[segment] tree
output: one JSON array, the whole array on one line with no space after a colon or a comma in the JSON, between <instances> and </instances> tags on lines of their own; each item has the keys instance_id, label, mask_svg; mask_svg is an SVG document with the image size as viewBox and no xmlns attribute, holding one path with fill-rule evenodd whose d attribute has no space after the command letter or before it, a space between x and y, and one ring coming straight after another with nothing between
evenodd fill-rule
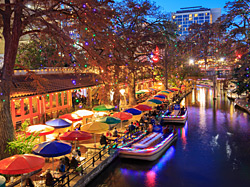
<instances>
[{"instance_id":1,"label":"tree","mask_svg":"<svg viewBox=\"0 0 250 187\"><path fill-rule=\"evenodd\" d=\"M110 45L107 27L111 24L110 20L113 16L113 12L109 7L111 0L105 0L101 1L95 0L66 0L62 1L52 0L43 0L39 1L31 0L30 1L16 0L12 1L6 0L0 4L0 9L2 34L5 41L4 64L1 72L0 93L0 130L1 128L0 141L1 145L0 152L0 160L8 155L4 151L8 141L12 141L15 136L10 113L10 92L16 57L20 38L25 35L36 35L39 39L39 36L50 36L57 44L57 49L66 62L71 60L73 56L80 63L88 62L89 64L98 65L104 58L100 55L100 50L106 51L110 51ZM84 59L78 58L78 55L84 55Z\"/></svg>"},{"instance_id":2,"label":"tree","mask_svg":"<svg viewBox=\"0 0 250 187\"><path fill-rule=\"evenodd\" d=\"M134 0L128 0L115 4L114 9L118 10L117 11L115 19L115 26L114 31L120 38L127 42L123 42L123 54L126 70L126 81L129 87L129 104L132 105L136 104L135 95L135 86L136 80L139 76L141 74L152 71L152 66L154 66L151 61L151 55L153 50L155 49L156 45L160 43L163 37L169 38L168 30L166 28L167 24L165 23L170 23L167 16L160 12L159 7L152 3L146 0L140 1L138 2Z\"/></svg>"}]
</instances>

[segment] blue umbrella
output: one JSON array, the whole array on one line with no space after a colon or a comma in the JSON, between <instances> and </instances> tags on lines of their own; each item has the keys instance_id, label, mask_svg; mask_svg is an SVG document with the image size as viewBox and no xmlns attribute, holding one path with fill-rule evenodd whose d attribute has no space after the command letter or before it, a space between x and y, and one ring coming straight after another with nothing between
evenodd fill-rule
<instances>
[{"instance_id":1,"label":"blue umbrella","mask_svg":"<svg viewBox=\"0 0 250 187\"><path fill-rule=\"evenodd\" d=\"M149 99L148 102L151 102L157 104L162 104L162 101L155 99Z\"/></svg>"},{"instance_id":2,"label":"blue umbrella","mask_svg":"<svg viewBox=\"0 0 250 187\"><path fill-rule=\"evenodd\" d=\"M162 98L163 99L167 98L167 96L161 95L155 95L154 97Z\"/></svg>"},{"instance_id":3,"label":"blue umbrella","mask_svg":"<svg viewBox=\"0 0 250 187\"><path fill-rule=\"evenodd\" d=\"M39 155L45 157L54 157L61 156L67 154L71 152L71 148L72 148L71 144L66 142L55 140L54 141L50 141L41 143L34 146L32 150L33 153L37 155Z\"/></svg>"},{"instance_id":4,"label":"blue umbrella","mask_svg":"<svg viewBox=\"0 0 250 187\"><path fill-rule=\"evenodd\" d=\"M46 122L46 124L55 128L63 128L71 126L71 123L68 122L63 119L57 118L58 119L53 119Z\"/></svg>"},{"instance_id":5,"label":"blue umbrella","mask_svg":"<svg viewBox=\"0 0 250 187\"><path fill-rule=\"evenodd\" d=\"M139 110L134 108L130 108L124 111L125 112L126 112L130 113L134 115L140 115L142 112Z\"/></svg>"}]
</instances>

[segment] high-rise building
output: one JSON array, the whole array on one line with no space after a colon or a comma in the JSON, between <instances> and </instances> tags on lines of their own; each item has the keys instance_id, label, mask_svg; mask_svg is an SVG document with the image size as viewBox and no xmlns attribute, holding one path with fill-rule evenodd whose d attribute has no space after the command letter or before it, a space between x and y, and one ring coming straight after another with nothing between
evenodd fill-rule
<instances>
[{"instance_id":1,"label":"high-rise building","mask_svg":"<svg viewBox=\"0 0 250 187\"><path fill-rule=\"evenodd\" d=\"M189 7L181 8L181 10L180 11L176 11L176 13L173 13L172 16L173 21L177 24L178 29L178 33L180 36L187 35L188 33L188 29L191 24L196 23L201 24L205 22L213 23L214 22L218 19L217 18L221 16L221 8L205 8L201 6L197 6L195 7Z\"/></svg>"}]
</instances>

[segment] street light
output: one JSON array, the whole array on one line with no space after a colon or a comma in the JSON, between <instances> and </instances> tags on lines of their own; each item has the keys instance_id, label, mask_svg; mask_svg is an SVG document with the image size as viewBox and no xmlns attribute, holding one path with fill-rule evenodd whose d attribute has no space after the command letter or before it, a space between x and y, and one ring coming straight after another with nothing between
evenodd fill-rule
<instances>
[{"instance_id":1,"label":"street light","mask_svg":"<svg viewBox=\"0 0 250 187\"><path fill-rule=\"evenodd\" d=\"M194 60L192 59L189 60L189 65L194 65Z\"/></svg>"}]
</instances>

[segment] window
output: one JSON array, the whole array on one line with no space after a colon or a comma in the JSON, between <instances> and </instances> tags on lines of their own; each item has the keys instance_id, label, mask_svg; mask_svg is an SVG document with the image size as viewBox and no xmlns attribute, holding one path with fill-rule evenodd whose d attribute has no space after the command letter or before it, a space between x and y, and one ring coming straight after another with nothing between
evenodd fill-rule
<instances>
[{"instance_id":1,"label":"window","mask_svg":"<svg viewBox=\"0 0 250 187\"><path fill-rule=\"evenodd\" d=\"M177 16L173 16L173 19L177 18L175 17Z\"/></svg>"},{"instance_id":2,"label":"window","mask_svg":"<svg viewBox=\"0 0 250 187\"><path fill-rule=\"evenodd\" d=\"M13 100L15 108L15 117L17 117L21 116L21 100L19 99L15 100Z\"/></svg>"},{"instance_id":3,"label":"window","mask_svg":"<svg viewBox=\"0 0 250 187\"><path fill-rule=\"evenodd\" d=\"M188 18L188 15L183 15L183 18Z\"/></svg>"},{"instance_id":4,"label":"window","mask_svg":"<svg viewBox=\"0 0 250 187\"><path fill-rule=\"evenodd\" d=\"M189 21L193 20L192 19L192 17L189 17Z\"/></svg>"},{"instance_id":5,"label":"window","mask_svg":"<svg viewBox=\"0 0 250 187\"><path fill-rule=\"evenodd\" d=\"M37 97L32 97L32 103L33 113L36 113L38 111L38 107L37 103L38 99Z\"/></svg>"},{"instance_id":6,"label":"window","mask_svg":"<svg viewBox=\"0 0 250 187\"><path fill-rule=\"evenodd\" d=\"M198 17L198 14L194 14L194 17Z\"/></svg>"},{"instance_id":7,"label":"window","mask_svg":"<svg viewBox=\"0 0 250 187\"><path fill-rule=\"evenodd\" d=\"M30 108L29 100L30 99L26 98L24 100L23 98L24 104L24 114L26 115L30 113L29 107Z\"/></svg>"},{"instance_id":8,"label":"window","mask_svg":"<svg viewBox=\"0 0 250 187\"><path fill-rule=\"evenodd\" d=\"M50 107L50 95L48 93L45 97L45 101L46 109L49 109Z\"/></svg>"},{"instance_id":9,"label":"window","mask_svg":"<svg viewBox=\"0 0 250 187\"><path fill-rule=\"evenodd\" d=\"M60 91L58 94L58 105L61 106L62 106L62 95Z\"/></svg>"},{"instance_id":10,"label":"window","mask_svg":"<svg viewBox=\"0 0 250 187\"><path fill-rule=\"evenodd\" d=\"M204 17L204 13L201 13L197 15L200 17Z\"/></svg>"},{"instance_id":11,"label":"window","mask_svg":"<svg viewBox=\"0 0 250 187\"><path fill-rule=\"evenodd\" d=\"M52 107L56 107L56 96L57 96L54 92L52 95Z\"/></svg>"},{"instance_id":12,"label":"window","mask_svg":"<svg viewBox=\"0 0 250 187\"><path fill-rule=\"evenodd\" d=\"M68 100L67 99L68 95L67 92L64 92L64 105L67 105L68 101L67 103Z\"/></svg>"}]
</instances>

